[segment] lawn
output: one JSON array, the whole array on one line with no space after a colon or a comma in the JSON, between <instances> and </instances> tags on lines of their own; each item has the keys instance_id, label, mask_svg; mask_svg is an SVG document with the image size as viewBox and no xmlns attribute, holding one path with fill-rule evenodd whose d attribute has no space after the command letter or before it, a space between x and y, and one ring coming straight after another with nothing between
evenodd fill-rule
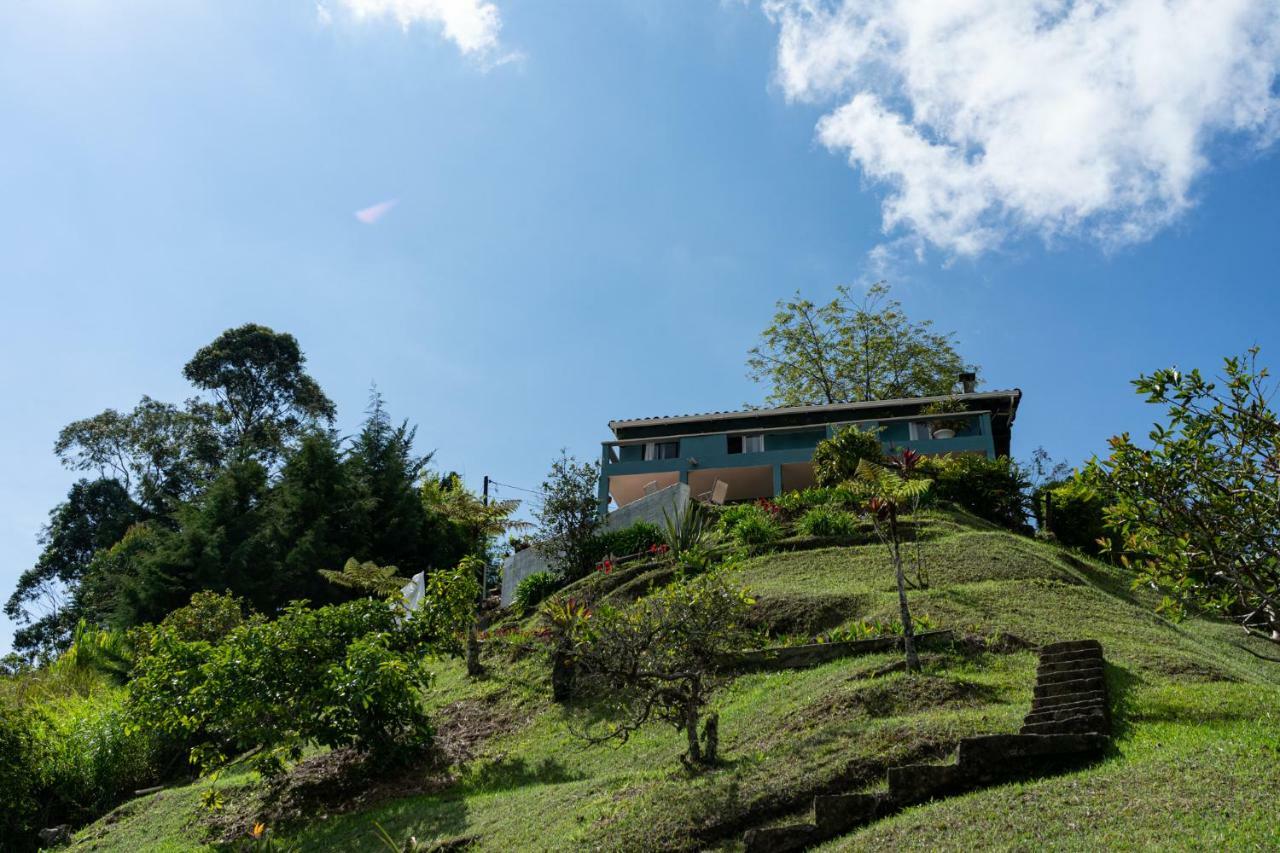
<instances>
[{"instance_id":1,"label":"lawn","mask_svg":"<svg viewBox=\"0 0 1280 853\"><path fill-rule=\"evenodd\" d=\"M550 704L546 663L539 655L489 657L489 677L470 681L456 662L442 661L428 700L442 720L464 708L489 708L502 722L433 792L390 798L349 813L315 813L302 825L275 828L304 849L379 850L375 821L396 839L438 840L472 836L479 850L736 848L746 827L803 817L814 792L877 788L890 764L945 757L968 734L1016 731L1029 702L1037 657L1022 645L1094 636L1102 641L1109 661L1118 735L1114 753L1093 767L1064 776L996 788L916 808L829 844L830 850L881 845L936 849L1143 846L1176 840L1203 847L1275 847L1273 784L1280 747L1280 665L1263 662L1237 647L1246 640L1231 626L1204 620L1169 623L1111 567L957 516L931 515L923 548L931 587L912 593L913 608L943 626L993 641L1002 654L959 646L930 654L922 675L877 672L898 658L892 652L842 660L807 670L743 675L717 696L724 766L692 777L677 761L683 742L673 729L651 724L622 745L588 745L579 735L591 711ZM894 588L883 545L866 545L760 555L742 563L741 579L757 593L762 624L793 627L811 613L814 630L897 614ZM82 847L103 850L191 850L205 846L197 800L204 783L135 801L77 835ZM234 810L236 789L252 780L246 775L219 780Z\"/></svg>"}]
</instances>

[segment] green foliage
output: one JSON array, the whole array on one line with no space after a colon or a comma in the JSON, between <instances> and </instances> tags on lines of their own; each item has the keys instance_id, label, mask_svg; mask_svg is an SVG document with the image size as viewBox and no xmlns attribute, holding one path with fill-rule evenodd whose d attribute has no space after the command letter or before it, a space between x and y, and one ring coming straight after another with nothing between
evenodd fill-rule
<instances>
[{"instance_id":1,"label":"green foliage","mask_svg":"<svg viewBox=\"0 0 1280 853\"><path fill-rule=\"evenodd\" d=\"M743 625L753 601L745 590L733 584L727 571L719 570L675 582L624 609L601 608L589 622L587 639L580 648L579 685L609 708L610 725L594 738L626 740L650 719L660 719L685 732L688 745L687 760L693 764L711 764L716 762L714 725L699 738L699 721L714 689L724 680L717 663L722 655L741 648L750 634Z\"/></svg>"},{"instance_id":2,"label":"green foliage","mask_svg":"<svg viewBox=\"0 0 1280 853\"><path fill-rule=\"evenodd\" d=\"M923 406L920 410L920 415L931 416L930 426L932 430L949 429L957 431L964 429L968 422L965 418L949 417L969 411L967 403L955 396L950 396Z\"/></svg>"},{"instance_id":3,"label":"green foliage","mask_svg":"<svg viewBox=\"0 0 1280 853\"><path fill-rule=\"evenodd\" d=\"M30 712L15 702L0 699L0 789L3 793L5 805L0 810L0 848L14 850L23 849L30 845L32 833L38 829L39 787L36 770L40 765Z\"/></svg>"},{"instance_id":4,"label":"green foliage","mask_svg":"<svg viewBox=\"0 0 1280 853\"><path fill-rule=\"evenodd\" d=\"M675 560L687 552L707 548L714 537L712 526L713 520L708 510L698 501L690 500L673 515L663 510L663 524L661 528L662 544L666 545Z\"/></svg>"},{"instance_id":5,"label":"green foliage","mask_svg":"<svg viewBox=\"0 0 1280 853\"><path fill-rule=\"evenodd\" d=\"M620 557L648 552L655 546L664 543L662 530L655 525L644 521L638 521L627 527L617 530L599 532L594 535L589 545L588 554L590 564L595 565L608 556Z\"/></svg>"},{"instance_id":6,"label":"green foliage","mask_svg":"<svg viewBox=\"0 0 1280 853\"><path fill-rule=\"evenodd\" d=\"M257 324L247 324L225 331L209 344L201 348L183 368L183 376L199 389L210 392L214 399L212 419L221 435L226 453L233 458L256 458L267 462L280 456L291 441L321 422L332 422L336 414L335 406L305 369L306 359L295 337Z\"/></svg>"},{"instance_id":7,"label":"green foliage","mask_svg":"<svg viewBox=\"0 0 1280 853\"><path fill-rule=\"evenodd\" d=\"M889 297L889 286L881 281L869 288L861 301L856 303L849 287L839 286L835 300L820 306L802 298L798 292L790 300L779 300L772 324L761 333L761 343L749 351L747 363L752 378L770 384L769 403L781 406L847 402L949 394L960 372L977 369L965 363L955 349L953 335L934 332L931 321L915 322L906 316L899 302Z\"/></svg>"},{"instance_id":8,"label":"green foliage","mask_svg":"<svg viewBox=\"0 0 1280 853\"><path fill-rule=\"evenodd\" d=\"M774 514L756 504L739 504L730 507L723 511L720 518L721 528L730 539L744 549L753 552L772 544L782 537L784 531L781 523Z\"/></svg>"},{"instance_id":9,"label":"green foliage","mask_svg":"<svg viewBox=\"0 0 1280 853\"><path fill-rule=\"evenodd\" d=\"M563 585L563 580L554 573L545 571L532 573L524 578L517 584L512 603L519 612L526 613L536 607Z\"/></svg>"},{"instance_id":10,"label":"green foliage","mask_svg":"<svg viewBox=\"0 0 1280 853\"><path fill-rule=\"evenodd\" d=\"M75 594L97 553L114 545L142 515L142 509L132 500L124 486L114 479L100 479L94 481L80 480L71 487L66 500L51 511L50 519L41 536L42 551L35 565L22 573L4 608L5 614L20 625L13 641L15 649L48 658L67 645L76 622L85 615L85 601ZM51 604L69 592L72 599L59 607ZM45 609L44 616L35 617L40 609Z\"/></svg>"},{"instance_id":11,"label":"green foliage","mask_svg":"<svg viewBox=\"0 0 1280 853\"><path fill-rule=\"evenodd\" d=\"M1100 554L1105 547L1109 550L1114 547L1118 554L1120 542L1114 541L1106 526L1105 512L1108 503L1104 490L1080 477L1057 483L1052 483L1036 491L1032 497L1040 530L1051 533L1055 541L1064 546L1078 549L1091 554Z\"/></svg>"},{"instance_id":12,"label":"green foliage","mask_svg":"<svg viewBox=\"0 0 1280 853\"><path fill-rule=\"evenodd\" d=\"M394 566L380 566L372 562L361 563L352 557L346 563L341 571L320 569L320 575L332 583L376 597L386 599L398 597L410 580L398 575L398 569Z\"/></svg>"},{"instance_id":13,"label":"green foliage","mask_svg":"<svg viewBox=\"0 0 1280 853\"><path fill-rule=\"evenodd\" d=\"M201 591L192 595L189 604L170 612L160 623L161 629L168 631L181 640L217 642L245 622L243 600L228 592L220 594L209 591Z\"/></svg>"},{"instance_id":14,"label":"green foliage","mask_svg":"<svg viewBox=\"0 0 1280 853\"><path fill-rule=\"evenodd\" d=\"M853 515L832 505L828 504L816 506L806 511L798 520L797 527L804 534L817 537L851 536L857 532L857 520Z\"/></svg>"},{"instance_id":15,"label":"green foliage","mask_svg":"<svg viewBox=\"0 0 1280 853\"><path fill-rule=\"evenodd\" d=\"M76 626L70 646L50 667L68 677L74 677L71 673L95 673L103 675L120 684L126 680L134 660L133 651L124 633L118 630L96 628L89 625L82 619Z\"/></svg>"},{"instance_id":16,"label":"green foliage","mask_svg":"<svg viewBox=\"0 0 1280 853\"><path fill-rule=\"evenodd\" d=\"M1133 382L1149 403L1166 406L1167 424L1157 424L1149 434L1150 448L1139 447L1125 434L1111 439L1111 456L1088 466L1090 476L1105 483L1113 502L1106 515L1107 524L1121 536L1126 560L1137 566L1140 578L1166 592L1162 608L1176 615L1189 606L1204 608L1239 621L1247 629L1280 643L1280 419L1269 406L1274 391L1267 368L1257 366L1257 347L1242 356L1224 359L1224 374L1214 383L1196 371L1160 370Z\"/></svg>"},{"instance_id":17,"label":"green foliage","mask_svg":"<svg viewBox=\"0 0 1280 853\"><path fill-rule=\"evenodd\" d=\"M943 456L925 457L920 463L920 472L934 481L933 495L938 499L952 502L982 518L1015 531L1027 531L1027 493L1030 487L1027 475L1018 464L1008 457L990 459L980 454L950 454Z\"/></svg>"},{"instance_id":18,"label":"green foliage","mask_svg":"<svg viewBox=\"0 0 1280 853\"><path fill-rule=\"evenodd\" d=\"M821 487L832 487L855 478L859 463L863 460L878 463L883 460L884 455L877 431L851 426L841 430L831 437L819 442L813 456L813 469L816 482Z\"/></svg>"},{"instance_id":19,"label":"green foliage","mask_svg":"<svg viewBox=\"0 0 1280 853\"><path fill-rule=\"evenodd\" d=\"M455 571L433 573L421 605L408 614L380 600L364 599L312 609L299 602L289 606L276 620L247 620L216 642L183 639L174 627L163 625L148 634L130 688L130 706L137 724L198 744L193 753L208 770L234 752L257 748L256 765L267 774L279 771L285 758L296 758L305 744L314 743L330 747L352 746L391 758L422 748L430 741L431 727L419 698L431 680L425 665L426 654L460 650L460 635L470 621L477 590L473 567L464 561Z\"/></svg>"},{"instance_id":20,"label":"green foliage","mask_svg":"<svg viewBox=\"0 0 1280 853\"><path fill-rule=\"evenodd\" d=\"M600 468L598 462L579 463L562 449L542 484L543 500L535 511L539 526L536 538L543 553L551 559L553 565L566 578L575 579L588 573L594 564L594 538L600 523L597 496Z\"/></svg>"}]
</instances>

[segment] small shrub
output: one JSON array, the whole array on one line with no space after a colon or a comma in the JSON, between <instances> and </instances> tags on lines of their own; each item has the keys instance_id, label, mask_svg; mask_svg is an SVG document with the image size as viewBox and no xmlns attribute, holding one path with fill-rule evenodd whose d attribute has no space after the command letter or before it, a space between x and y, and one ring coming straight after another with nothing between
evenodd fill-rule
<instances>
[{"instance_id":1,"label":"small shrub","mask_svg":"<svg viewBox=\"0 0 1280 853\"><path fill-rule=\"evenodd\" d=\"M1106 528L1104 512L1108 502L1104 494L1094 487L1075 478L1037 490L1034 502L1035 512L1041 531L1047 531L1061 545L1078 549L1096 555L1103 549L1098 540L1119 540Z\"/></svg>"},{"instance_id":2,"label":"small shrub","mask_svg":"<svg viewBox=\"0 0 1280 853\"><path fill-rule=\"evenodd\" d=\"M877 431L850 426L840 431L830 438L820 441L813 455L813 469L817 486L830 487L855 478L859 462L864 459L878 463L883 459L883 451Z\"/></svg>"},{"instance_id":3,"label":"small shrub","mask_svg":"<svg viewBox=\"0 0 1280 853\"><path fill-rule=\"evenodd\" d=\"M0 697L0 785L6 805L0 809L0 849L21 849L30 844L32 834L37 828L38 809L36 769L43 766L42 757L38 755L30 714L15 703Z\"/></svg>"},{"instance_id":4,"label":"small shrub","mask_svg":"<svg viewBox=\"0 0 1280 853\"><path fill-rule=\"evenodd\" d=\"M589 560L589 565L593 566L609 556L619 557L648 552L655 545L661 544L663 540L662 531L655 525L644 521L640 521L620 530L600 532L594 535L586 550Z\"/></svg>"},{"instance_id":5,"label":"small shrub","mask_svg":"<svg viewBox=\"0 0 1280 853\"><path fill-rule=\"evenodd\" d=\"M937 499L950 501L982 518L1013 530L1021 531L1028 530L1026 494L1029 488L1027 476L1015 462L1006 456L992 459L976 454L955 454L936 457L926 457L919 462L919 471L934 481L933 494Z\"/></svg>"},{"instance_id":6,"label":"small shrub","mask_svg":"<svg viewBox=\"0 0 1280 853\"><path fill-rule=\"evenodd\" d=\"M798 529L806 535L818 537L851 536L857 532L857 520L853 515L832 505L820 505L807 510L797 522Z\"/></svg>"},{"instance_id":7,"label":"small shrub","mask_svg":"<svg viewBox=\"0 0 1280 853\"><path fill-rule=\"evenodd\" d=\"M556 574L546 571L531 574L521 580L517 585L514 595L513 604L522 613L530 611L546 599L562 585L562 581Z\"/></svg>"},{"instance_id":8,"label":"small shrub","mask_svg":"<svg viewBox=\"0 0 1280 853\"><path fill-rule=\"evenodd\" d=\"M772 544L783 536L783 526L770 513L753 504L746 504L733 508L739 511L734 514L729 534L733 541L747 549L754 551ZM722 516L722 523L726 520Z\"/></svg>"}]
</instances>

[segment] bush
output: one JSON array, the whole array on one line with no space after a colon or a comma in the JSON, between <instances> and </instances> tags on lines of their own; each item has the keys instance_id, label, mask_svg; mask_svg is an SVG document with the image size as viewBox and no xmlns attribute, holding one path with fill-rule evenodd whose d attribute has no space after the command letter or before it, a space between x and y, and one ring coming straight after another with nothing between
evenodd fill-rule
<instances>
[{"instance_id":1,"label":"bush","mask_svg":"<svg viewBox=\"0 0 1280 853\"><path fill-rule=\"evenodd\" d=\"M43 766L43 762L36 752L36 742L32 727L30 714L15 703L0 697L0 784L5 804L0 810L0 849L15 850L33 847L31 834L36 830L39 804L35 770Z\"/></svg>"},{"instance_id":2,"label":"bush","mask_svg":"<svg viewBox=\"0 0 1280 853\"><path fill-rule=\"evenodd\" d=\"M771 512L760 506L753 504L741 504L728 508L721 516L720 524L733 541L749 550L754 550L771 544L781 538L783 531L782 525Z\"/></svg>"},{"instance_id":3,"label":"bush","mask_svg":"<svg viewBox=\"0 0 1280 853\"><path fill-rule=\"evenodd\" d=\"M586 550L589 558L587 569L595 565L609 555L624 556L646 552L653 546L663 541L662 532L656 525L643 521L639 521L623 529L601 532L594 535Z\"/></svg>"},{"instance_id":4,"label":"bush","mask_svg":"<svg viewBox=\"0 0 1280 853\"><path fill-rule=\"evenodd\" d=\"M1106 497L1097 489L1083 482L1074 479L1046 486L1036 491L1034 502L1035 515L1041 530L1049 531L1060 545L1077 548L1091 554L1099 554L1102 549L1099 540L1110 540L1112 535L1105 526L1104 511L1107 505Z\"/></svg>"},{"instance_id":5,"label":"bush","mask_svg":"<svg viewBox=\"0 0 1280 853\"><path fill-rule=\"evenodd\" d=\"M148 634L130 686L130 707L138 725L200 744L194 753L206 768L219 766L229 753L259 748L255 766L268 775L282 770L284 758L297 758L303 746L313 743L334 748L350 746L391 759L414 753L429 744L432 732L420 698L431 679L424 657L433 652L459 652L462 634L472 618L478 587L466 560L456 570L429 575L426 595L409 616L388 601L365 599L313 609L295 601L276 620L249 619L216 642L183 639L175 626L161 626Z\"/></svg>"},{"instance_id":6,"label":"bush","mask_svg":"<svg viewBox=\"0 0 1280 853\"><path fill-rule=\"evenodd\" d=\"M857 532L857 519L851 514L830 504L812 507L803 514L797 523L798 530L807 535L819 537L852 536Z\"/></svg>"},{"instance_id":7,"label":"bush","mask_svg":"<svg viewBox=\"0 0 1280 853\"><path fill-rule=\"evenodd\" d=\"M840 431L833 436L818 443L813 456L813 467L816 484L821 487L830 487L855 478L859 461L863 459L878 463L883 460L883 452L877 431L860 429L854 425Z\"/></svg>"},{"instance_id":8,"label":"bush","mask_svg":"<svg viewBox=\"0 0 1280 853\"><path fill-rule=\"evenodd\" d=\"M534 573L527 576L518 583L514 594L513 605L522 613L529 612L556 591L562 585L562 581L554 572L544 571Z\"/></svg>"},{"instance_id":9,"label":"bush","mask_svg":"<svg viewBox=\"0 0 1280 853\"><path fill-rule=\"evenodd\" d=\"M955 454L924 458L919 464L919 471L934 481L933 494L937 499L950 501L982 518L1013 530L1028 531L1026 496L1029 486L1026 475L1014 461L1007 457L992 459L976 454Z\"/></svg>"}]
</instances>

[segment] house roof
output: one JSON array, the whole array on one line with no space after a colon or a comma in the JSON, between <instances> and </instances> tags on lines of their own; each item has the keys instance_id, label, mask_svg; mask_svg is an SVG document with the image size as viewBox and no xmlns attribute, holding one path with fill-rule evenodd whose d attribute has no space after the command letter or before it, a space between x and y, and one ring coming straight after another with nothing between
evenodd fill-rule
<instances>
[{"instance_id":1,"label":"house roof","mask_svg":"<svg viewBox=\"0 0 1280 853\"><path fill-rule=\"evenodd\" d=\"M861 402L722 411L609 421L608 426L616 434L621 429L670 426L745 418L769 418L822 413L855 413L861 411L906 407L918 408L927 404L952 397L973 402L1009 400L1008 418L1012 423L1022 393L1019 388L948 395L865 401Z\"/></svg>"}]
</instances>

